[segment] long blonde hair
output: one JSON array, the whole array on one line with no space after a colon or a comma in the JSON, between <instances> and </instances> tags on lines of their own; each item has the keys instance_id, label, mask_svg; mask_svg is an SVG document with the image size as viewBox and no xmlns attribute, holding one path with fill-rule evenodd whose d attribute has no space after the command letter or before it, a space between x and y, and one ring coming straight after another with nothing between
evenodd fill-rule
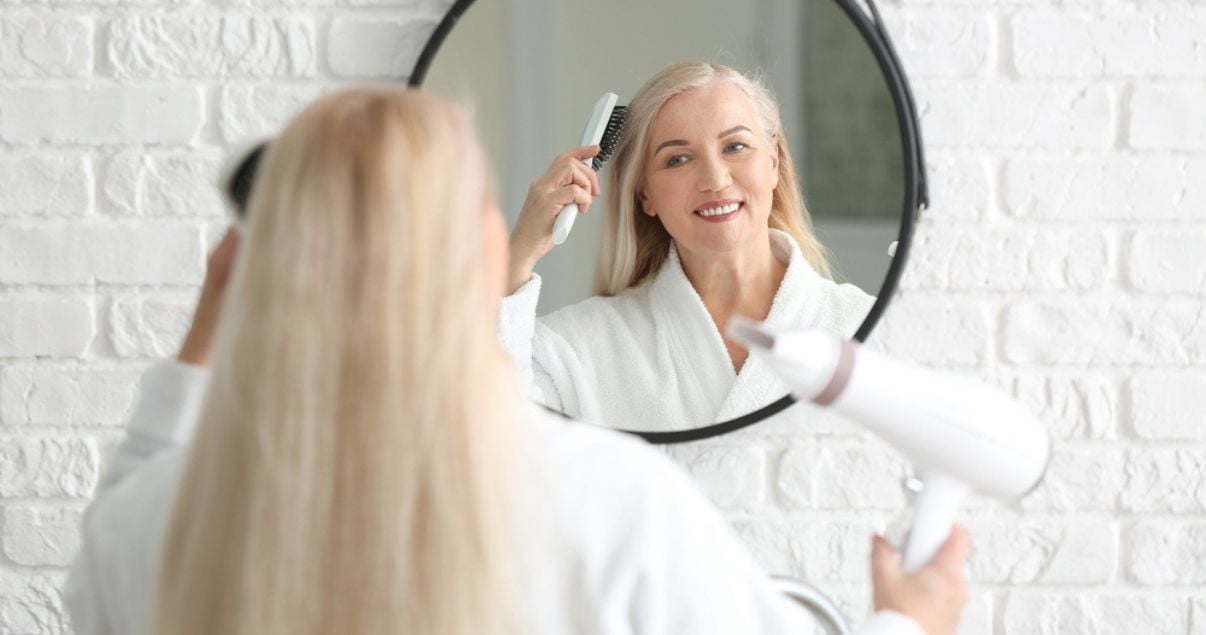
<instances>
[{"instance_id":1,"label":"long blonde hair","mask_svg":"<svg viewBox=\"0 0 1206 635\"><path fill-rule=\"evenodd\" d=\"M520 584L514 512L518 405L489 312L480 234L486 191L477 147L460 112L434 98L397 89L365 87L329 95L298 116L271 147L259 174L216 341L212 379L166 538L156 633L179 635L267 635L416 633L446 635L516 632L523 629L509 590Z\"/></svg>"},{"instance_id":2,"label":"long blonde hair","mask_svg":"<svg viewBox=\"0 0 1206 635\"><path fill-rule=\"evenodd\" d=\"M624 130L610 166L609 189L604 242L596 275L596 294L612 295L639 284L658 271L668 256L671 238L659 219L645 214L637 193L645 177L645 162L649 131L655 117L669 99L689 90L706 87L718 82L728 82L740 88L752 101L765 134L775 145L779 160L778 184L774 190L768 226L785 231L795 239L808 263L822 276L831 277L826 251L814 234L809 213L806 209L776 102L763 84L727 66L702 62L684 62L667 67L655 75L640 88L629 103Z\"/></svg>"}]
</instances>

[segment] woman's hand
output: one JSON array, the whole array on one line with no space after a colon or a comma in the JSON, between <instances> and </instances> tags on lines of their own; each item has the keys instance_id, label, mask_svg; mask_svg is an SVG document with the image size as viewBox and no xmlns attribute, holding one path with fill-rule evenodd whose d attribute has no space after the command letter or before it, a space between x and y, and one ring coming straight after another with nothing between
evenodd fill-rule
<instances>
[{"instance_id":1,"label":"woman's hand","mask_svg":"<svg viewBox=\"0 0 1206 635\"><path fill-rule=\"evenodd\" d=\"M237 249L239 239L235 228L231 227L211 253L207 262L207 271L192 323L178 356L179 361L199 366L208 366L212 346L212 342L231 269Z\"/></svg>"},{"instance_id":2,"label":"woman's hand","mask_svg":"<svg viewBox=\"0 0 1206 635\"><path fill-rule=\"evenodd\" d=\"M911 574L903 571L897 554L884 538L875 535L872 547L872 572L875 610L891 610L909 616L918 622L927 635L955 635L962 610L968 599L968 593L964 577L964 564L970 548L970 538L966 529L957 524L952 527L951 534L932 560L923 568Z\"/></svg>"},{"instance_id":3,"label":"woman's hand","mask_svg":"<svg viewBox=\"0 0 1206 635\"><path fill-rule=\"evenodd\" d=\"M507 294L513 293L530 279L535 265L552 247L552 230L555 219L563 207L571 203L577 203L580 213L585 213L594 197L599 194L598 175L583 162L599 154L599 145L574 148L557 156L546 173L531 183L521 214L511 234Z\"/></svg>"}]
</instances>

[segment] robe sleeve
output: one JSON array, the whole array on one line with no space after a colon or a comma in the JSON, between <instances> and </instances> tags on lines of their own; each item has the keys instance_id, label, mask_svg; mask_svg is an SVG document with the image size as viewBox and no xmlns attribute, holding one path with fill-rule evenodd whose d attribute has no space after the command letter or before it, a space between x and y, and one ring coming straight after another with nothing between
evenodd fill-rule
<instances>
[{"instance_id":1,"label":"robe sleeve","mask_svg":"<svg viewBox=\"0 0 1206 635\"><path fill-rule=\"evenodd\" d=\"M103 498L140 470L165 453L187 445L190 441L208 384L209 373L207 369L172 360L154 363L143 375L137 400L126 427L126 435L117 448L100 480L91 505L83 523L81 546L64 587L64 603L77 635L109 635L113 632L102 598L107 581L98 575L95 560L99 556L89 530L104 531L103 527L92 528L89 522L92 511Z\"/></svg>"},{"instance_id":2,"label":"robe sleeve","mask_svg":"<svg viewBox=\"0 0 1206 635\"><path fill-rule=\"evenodd\" d=\"M541 336L542 329L537 326L536 310L542 283L541 277L534 273L531 279L512 294L502 300L499 317L499 327L500 339L504 350L510 358L516 369L523 386L529 391L529 397L546 406L559 411L563 409L563 401L554 379L546 367L534 354L534 339Z\"/></svg>"}]
</instances>

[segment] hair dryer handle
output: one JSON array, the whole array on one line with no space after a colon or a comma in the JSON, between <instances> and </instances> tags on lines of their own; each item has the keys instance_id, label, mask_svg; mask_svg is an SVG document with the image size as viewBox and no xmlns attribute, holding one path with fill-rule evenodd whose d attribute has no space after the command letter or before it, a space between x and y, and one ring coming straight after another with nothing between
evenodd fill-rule
<instances>
[{"instance_id":1,"label":"hair dryer handle","mask_svg":"<svg viewBox=\"0 0 1206 635\"><path fill-rule=\"evenodd\" d=\"M906 572L912 573L924 567L933 557L949 536L958 508L969 490L968 486L959 480L940 474L929 474L922 478L924 486L916 499L913 523L905 542L903 553L903 567Z\"/></svg>"}]
</instances>

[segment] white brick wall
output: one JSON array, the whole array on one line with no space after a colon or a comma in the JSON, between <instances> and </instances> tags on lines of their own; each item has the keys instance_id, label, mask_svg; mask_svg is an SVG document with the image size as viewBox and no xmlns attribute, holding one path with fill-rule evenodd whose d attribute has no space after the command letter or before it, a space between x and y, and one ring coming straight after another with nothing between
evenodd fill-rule
<instances>
[{"instance_id":1,"label":"white brick wall","mask_svg":"<svg viewBox=\"0 0 1206 635\"><path fill-rule=\"evenodd\" d=\"M1206 415L1206 304L1206 8L1190 0L883 0L883 9L913 80L927 144L933 205L923 216L901 298L875 337L902 358L982 377L1006 387L1041 415L1057 442L1045 485L1019 504L973 499L964 515L977 543L968 568L974 588L961 633L967 635L1206 634ZM78 540L78 516L129 408L139 372L149 359L173 353L188 323L208 246L223 223L221 202L210 185L229 147L269 133L312 98L346 80L398 76L407 70L448 0L0 0L0 632L68 634L57 589ZM853 615L866 612L868 533L886 529L899 536L907 501L898 484L908 467L884 445L830 418L806 431L772 425L669 450L698 480L767 567L821 584Z\"/></svg>"}]
</instances>

